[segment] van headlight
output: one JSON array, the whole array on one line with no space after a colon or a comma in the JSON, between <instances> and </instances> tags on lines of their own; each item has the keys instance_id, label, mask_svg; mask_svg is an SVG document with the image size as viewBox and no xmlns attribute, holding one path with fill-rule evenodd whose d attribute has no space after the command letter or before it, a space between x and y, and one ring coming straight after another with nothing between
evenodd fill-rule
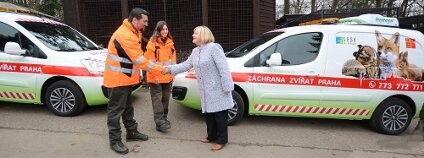
<instances>
[{"instance_id":1,"label":"van headlight","mask_svg":"<svg viewBox=\"0 0 424 158\"><path fill-rule=\"evenodd\" d=\"M103 61L86 60L81 60L81 62L90 73L95 74L103 74L104 72L105 66L105 62Z\"/></svg>"}]
</instances>

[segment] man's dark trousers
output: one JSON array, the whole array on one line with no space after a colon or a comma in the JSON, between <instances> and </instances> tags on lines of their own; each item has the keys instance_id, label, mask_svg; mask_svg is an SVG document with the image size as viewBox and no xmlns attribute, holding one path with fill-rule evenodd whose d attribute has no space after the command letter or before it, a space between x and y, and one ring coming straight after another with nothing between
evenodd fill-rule
<instances>
[{"instance_id":1,"label":"man's dark trousers","mask_svg":"<svg viewBox=\"0 0 424 158\"><path fill-rule=\"evenodd\" d=\"M136 131L138 125L134 118L134 109L132 104L131 87L133 86L122 86L120 87L109 88L108 93L109 97L109 101L107 111L107 123L109 131L109 139L110 143L121 141L121 134L122 132L120 126L120 119L122 116L123 123L128 131Z\"/></svg>"}]
</instances>

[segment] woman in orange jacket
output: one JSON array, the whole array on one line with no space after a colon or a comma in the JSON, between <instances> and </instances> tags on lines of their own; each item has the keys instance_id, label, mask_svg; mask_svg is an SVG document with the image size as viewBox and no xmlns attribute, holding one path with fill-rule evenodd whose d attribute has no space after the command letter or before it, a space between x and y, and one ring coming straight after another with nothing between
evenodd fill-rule
<instances>
[{"instance_id":1,"label":"woman in orange jacket","mask_svg":"<svg viewBox=\"0 0 424 158\"><path fill-rule=\"evenodd\" d=\"M155 74L148 72L147 75L147 80L150 90L151 97L154 115L154 120L156 124L156 130L163 132L171 128L171 124L167 117L168 111L168 107L170 98L171 88L173 77L169 74L164 75L160 74ZM176 64L176 53L173 40L171 35L168 29L168 24L164 21L159 21L156 26L152 36L149 41L146 48L145 58L159 65L166 66Z\"/></svg>"}]
</instances>

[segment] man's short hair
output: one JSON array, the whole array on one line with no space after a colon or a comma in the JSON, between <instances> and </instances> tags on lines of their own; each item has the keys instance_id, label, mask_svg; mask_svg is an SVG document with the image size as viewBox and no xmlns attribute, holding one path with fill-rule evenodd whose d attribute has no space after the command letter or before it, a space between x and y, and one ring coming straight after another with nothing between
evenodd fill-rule
<instances>
[{"instance_id":1,"label":"man's short hair","mask_svg":"<svg viewBox=\"0 0 424 158\"><path fill-rule=\"evenodd\" d=\"M128 19L130 21L132 21L133 18L136 18L137 20L141 19L143 14L147 16L150 14L150 13L145 10L141 8L134 8L130 11Z\"/></svg>"}]
</instances>

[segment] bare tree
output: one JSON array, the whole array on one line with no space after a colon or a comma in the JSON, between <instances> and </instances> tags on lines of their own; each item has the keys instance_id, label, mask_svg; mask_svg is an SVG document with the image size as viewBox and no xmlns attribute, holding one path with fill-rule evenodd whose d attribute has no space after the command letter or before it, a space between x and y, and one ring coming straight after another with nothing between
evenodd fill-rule
<instances>
[{"instance_id":1,"label":"bare tree","mask_svg":"<svg viewBox=\"0 0 424 158\"><path fill-rule=\"evenodd\" d=\"M311 12L315 12L316 10L316 0L311 0Z\"/></svg>"},{"instance_id":2,"label":"bare tree","mask_svg":"<svg viewBox=\"0 0 424 158\"><path fill-rule=\"evenodd\" d=\"M381 8L382 6L382 0L378 0L374 1L376 2L375 6L377 7L375 8Z\"/></svg>"},{"instance_id":3,"label":"bare tree","mask_svg":"<svg viewBox=\"0 0 424 158\"><path fill-rule=\"evenodd\" d=\"M284 0L284 14L289 14L290 12L290 0Z\"/></svg>"},{"instance_id":4,"label":"bare tree","mask_svg":"<svg viewBox=\"0 0 424 158\"><path fill-rule=\"evenodd\" d=\"M276 19L278 19L284 15L284 11L283 6L284 8L283 4L277 4L276 7Z\"/></svg>"},{"instance_id":5,"label":"bare tree","mask_svg":"<svg viewBox=\"0 0 424 158\"><path fill-rule=\"evenodd\" d=\"M394 0L389 0L387 4L388 4L387 7L390 7L388 8L393 7L394 7L393 4L394 4Z\"/></svg>"},{"instance_id":6,"label":"bare tree","mask_svg":"<svg viewBox=\"0 0 424 158\"><path fill-rule=\"evenodd\" d=\"M408 0L403 0L400 6L400 15L401 17L405 17L407 9Z\"/></svg>"},{"instance_id":7,"label":"bare tree","mask_svg":"<svg viewBox=\"0 0 424 158\"><path fill-rule=\"evenodd\" d=\"M290 4L291 8L293 9L295 14L299 14L303 13L304 9L305 11L306 9L304 6L305 3L303 2L306 0L292 0L292 2Z\"/></svg>"},{"instance_id":8,"label":"bare tree","mask_svg":"<svg viewBox=\"0 0 424 158\"><path fill-rule=\"evenodd\" d=\"M332 2L331 9L334 10L336 9L338 4L339 0L333 0Z\"/></svg>"}]
</instances>

